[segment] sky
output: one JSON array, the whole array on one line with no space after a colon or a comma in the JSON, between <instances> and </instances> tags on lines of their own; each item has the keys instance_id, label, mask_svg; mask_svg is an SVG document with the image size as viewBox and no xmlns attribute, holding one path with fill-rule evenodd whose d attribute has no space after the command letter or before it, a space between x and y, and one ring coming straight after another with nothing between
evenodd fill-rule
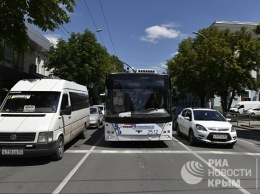
<instances>
[{"instance_id":1,"label":"sky","mask_svg":"<svg viewBox=\"0 0 260 194\"><path fill-rule=\"evenodd\" d=\"M106 48L109 54L117 56L123 62L135 69L154 69L158 72L163 72L168 68L164 65L178 52L178 46L181 41L189 37L193 38L197 35L193 33L201 29L209 27L216 21L227 21L252 22L259 23L260 17L260 0L77 0L77 4L74 9L74 13L70 14L71 22L62 26L53 32L47 31L42 33L51 43L56 44L58 38L66 40L70 37L70 33L83 33L87 29L94 33L99 43Z\"/></svg>"}]
</instances>

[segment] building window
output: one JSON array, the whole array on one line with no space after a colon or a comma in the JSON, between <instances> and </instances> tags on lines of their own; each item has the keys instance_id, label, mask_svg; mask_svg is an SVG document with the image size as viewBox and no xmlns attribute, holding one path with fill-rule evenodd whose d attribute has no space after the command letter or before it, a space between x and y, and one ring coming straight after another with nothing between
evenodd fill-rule
<instances>
[{"instance_id":1,"label":"building window","mask_svg":"<svg viewBox=\"0 0 260 194\"><path fill-rule=\"evenodd\" d=\"M18 51L14 50L14 59L13 57L14 64L14 68L18 68L19 66L19 55Z\"/></svg>"},{"instance_id":2,"label":"building window","mask_svg":"<svg viewBox=\"0 0 260 194\"><path fill-rule=\"evenodd\" d=\"M5 45L5 55L4 56L6 60L13 61L14 53L13 52L13 48L9 46Z\"/></svg>"}]
</instances>

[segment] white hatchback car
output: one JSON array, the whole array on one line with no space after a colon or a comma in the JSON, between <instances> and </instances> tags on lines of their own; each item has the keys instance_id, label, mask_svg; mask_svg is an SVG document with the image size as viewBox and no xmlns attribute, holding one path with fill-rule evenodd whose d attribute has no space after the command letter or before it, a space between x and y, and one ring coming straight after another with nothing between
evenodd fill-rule
<instances>
[{"instance_id":1,"label":"white hatchback car","mask_svg":"<svg viewBox=\"0 0 260 194\"><path fill-rule=\"evenodd\" d=\"M197 142L213 143L218 144L224 144L232 148L237 140L237 134L234 127L229 123L221 113L215 110L198 108L194 109L190 108L185 108L178 116L177 121L178 125L176 130L178 135L183 134L189 137L189 142L191 145Z\"/></svg>"}]
</instances>

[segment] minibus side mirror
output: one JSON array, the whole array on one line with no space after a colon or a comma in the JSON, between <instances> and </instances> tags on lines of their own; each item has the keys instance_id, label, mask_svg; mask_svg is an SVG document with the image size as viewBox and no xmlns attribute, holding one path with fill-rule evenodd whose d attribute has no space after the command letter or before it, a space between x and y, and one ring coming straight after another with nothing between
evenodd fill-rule
<instances>
[{"instance_id":1,"label":"minibus side mirror","mask_svg":"<svg viewBox=\"0 0 260 194\"><path fill-rule=\"evenodd\" d=\"M66 105L64 110L61 110L61 113L59 114L64 115L70 115L72 111L72 107L70 105Z\"/></svg>"}]
</instances>

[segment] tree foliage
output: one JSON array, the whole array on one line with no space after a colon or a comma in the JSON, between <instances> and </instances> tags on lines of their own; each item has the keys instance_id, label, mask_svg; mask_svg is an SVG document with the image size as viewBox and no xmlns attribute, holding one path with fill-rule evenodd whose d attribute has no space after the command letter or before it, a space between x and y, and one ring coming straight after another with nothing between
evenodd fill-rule
<instances>
[{"instance_id":1,"label":"tree foliage","mask_svg":"<svg viewBox=\"0 0 260 194\"><path fill-rule=\"evenodd\" d=\"M236 95L240 95L244 93L246 88L253 90L258 90L259 84L252 75L252 71L256 71L260 66L260 42L259 38L255 37L244 27L234 33L229 30L220 30L215 27L211 27L199 30L197 37L193 39L189 38L182 41L179 45L179 51L177 55L167 62L169 72L173 77L174 85L178 86L178 91L185 93L190 93L194 96L200 97L201 101L201 106L203 106L205 97L214 97L214 95L220 96L223 112L230 108L233 99Z\"/></svg>"},{"instance_id":2,"label":"tree foliage","mask_svg":"<svg viewBox=\"0 0 260 194\"><path fill-rule=\"evenodd\" d=\"M75 6L76 2L75 0L1 0L0 5L0 18L1 22L0 39L4 40L6 44L13 45L17 50L23 51L27 48L28 42L27 29L25 25L25 22L36 25L43 31L49 30L53 31L61 25L70 21L68 14L68 12L73 12L73 6ZM3 57L3 48L0 44L0 58Z\"/></svg>"},{"instance_id":3,"label":"tree foliage","mask_svg":"<svg viewBox=\"0 0 260 194\"><path fill-rule=\"evenodd\" d=\"M72 33L70 37L67 42L61 39L57 42L59 43L55 46L51 46L50 50L49 61L46 65L47 68L52 71L53 76L68 80L74 81L80 84L90 86L88 85L94 84L102 90L105 82L105 75L117 71L123 71L123 67L120 64L120 60L114 56L110 56L106 49L102 45L98 43L96 38L94 34L89 30L85 30L83 34L77 33Z\"/></svg>"}]
</instances>

